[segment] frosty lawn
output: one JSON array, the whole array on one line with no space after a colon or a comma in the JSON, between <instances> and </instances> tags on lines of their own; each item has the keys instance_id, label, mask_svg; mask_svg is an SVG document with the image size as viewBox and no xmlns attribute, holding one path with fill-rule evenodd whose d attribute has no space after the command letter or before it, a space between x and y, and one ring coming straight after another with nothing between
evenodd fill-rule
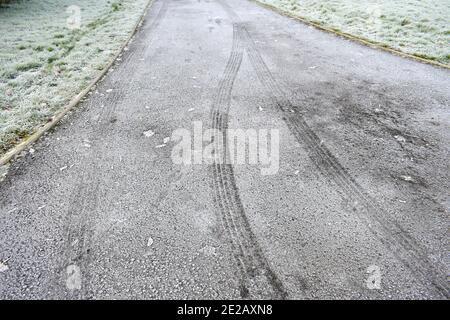
<instances>
[{"instance_id":1,"label":"frosty lawn","mask_svg":"<svg viewBox=\"0 0 450 320\"><path fill-rule=\"evenodd\" d=\"M92 80L114 55L124 42L142 13L148 0L35 0L14 0L0 7L0 155L20 139L32 133L36 127L44 123ZM68 24L68 19L75 17L78 7L80 11L80 28L75 24ZM73 11L67 9L72 5L77 5Z\"/></svg>"},{"instance_id":2,"label":"frosty lawn","mask_svg":"<svg viewBox=\"0 0 450 320\"><path fill-rule=\"evenodd\" d=\"M329 0L325 1L319 0L256 0L274 6L310 21L354 35L374 42L381 43L396 49L421 57L438 61L445 64L450 64L450 0L444 0Z\"/></svg>"}]
</instances>

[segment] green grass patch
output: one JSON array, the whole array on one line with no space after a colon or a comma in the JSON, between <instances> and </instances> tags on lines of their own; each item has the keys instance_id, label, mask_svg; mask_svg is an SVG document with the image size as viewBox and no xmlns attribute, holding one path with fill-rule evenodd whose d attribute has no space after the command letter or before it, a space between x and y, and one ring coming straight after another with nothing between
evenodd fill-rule
<instances>
[{"instance_id":1,"label":"green grass patch","mask_svg":"<svg viewBox=\"0 0 450 320\"><path fill-rule=\"evenodd\" d=\"M400 23L401 26L405 26L410 24L411 22L411 21L405 18L406 19L403 19Z\"/></svg>"},{"instance_id":2,"label":"green grass patch","mask_svg":"<svg viewBox=\"0 0 450 320\"><path fill-rule=\"evenodd\" d=\"M42 66L42 64L38 62L26 62L28 63L23 63L16 65L15 69L18 71L22 72L27 71L34 69L36 69Z\"/></svg>"},{"instance_id":3,"label":"green grass patch","mask_svg":"<svg viewBox=\"0 0 450 320\"><path fill-rule=\"evenodd\" d=\"M47 60L47 62L51 64L52 63L59 59L60 58L56 55L52 56L50 56Z\"/></svg>"},{"instance_id":4,"label":"green grass patch","mask_svg":"<svg viewBox=\"0 0 450 320\"><path fill-rule=\"evenodd\" d=\"M44 50L45 48L45 46L41 45L39 45L35 47L34 46L34 50L40 52Z\"/></svg>"},{"instance_id":5,"label":"green grass patch","mask_svg":"<svg viewBox=\"0 0 450 320\"><path fill-rule=\"evenodd\" d=\"M111 4L112 10L113 11L119 11L121 9L122 5L122 4L118 2L115 2Z\"/></svg>"}]
</instances>

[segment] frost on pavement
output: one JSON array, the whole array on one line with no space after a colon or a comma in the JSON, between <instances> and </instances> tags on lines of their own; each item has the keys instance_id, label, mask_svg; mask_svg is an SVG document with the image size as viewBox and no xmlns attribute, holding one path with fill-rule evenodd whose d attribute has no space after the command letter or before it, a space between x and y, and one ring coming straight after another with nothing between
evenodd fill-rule
<instances>
[{"instance_id":1,"label":"frost on pavement","mask_svg":"<svg viewBox=\"0 0 450 320\"><path fill-rule=\"evenodd\" d=\"M60 0L58 1L13 1L6 5L0 6L0 154L4 153L14 142L32 133L35 127L45 123L62 107L92 81L120 48L129 35L149 0L123 0L119 1L99 0L94 1L88 0ZM67 10L76 5L80 10L80 27L74 27L71 18L77 11Z\"/></svg>"},{"instance_id":2,"label":"frost on pavement","mask_svg":"<svg viewBox=\"0 0 450 320\"><path fill-rule=\"evenodd\" d=\"M450 48L449 44L450 28L448 23L450 15L450 2L442 0L370 0L366 1L354 0L331 0L327 1L307 0L256 0L260 2L270 4L313 22L380 43L386 44L401 51L436 60L446 64L450 64Z\"/></svg>"}]
</instances>

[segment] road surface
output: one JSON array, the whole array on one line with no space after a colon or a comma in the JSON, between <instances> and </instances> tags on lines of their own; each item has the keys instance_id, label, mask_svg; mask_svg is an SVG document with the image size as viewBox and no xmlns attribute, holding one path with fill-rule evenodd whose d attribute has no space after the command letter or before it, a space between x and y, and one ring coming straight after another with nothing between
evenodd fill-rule
<instances>
[{"instance_id":1,"label":"road surface","mask_svg":"<svg viewBox=\"0 0 450 320\"><path fill-rule=\"evenodd\" d=\"M392 55L320 31L243 0L155 0L131 44L122 57L86 101L9 168L9 173L0 186L0 298L120 299L218 298L281 299L343 298L350 299L431 298L444 299L449 297L449 220L450 76L449 71ZM217 163L175 164L171 153L177 142L168 139L176 129L193 130L194 122L221 132L228 128L279 130L279 167L275 174L263 174L259 165Z\"/></svg>"}]
</instances>

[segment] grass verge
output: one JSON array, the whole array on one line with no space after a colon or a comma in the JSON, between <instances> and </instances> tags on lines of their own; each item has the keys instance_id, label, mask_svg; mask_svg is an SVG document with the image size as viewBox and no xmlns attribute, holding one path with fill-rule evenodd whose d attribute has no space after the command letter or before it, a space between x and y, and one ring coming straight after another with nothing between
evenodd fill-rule
<instances>
[{"instance_id":1,"label":"grass verge","mask_svg":"<svg viewBox=\"0 0 450 320\"><path fill-rule=\"evenodd\" d=\"M352 0L332 0L328 1L306 0L253 0L256 2L278 10L291 16L346 36L361 40L367 44L373 44L381 48L387 48L429 61L434 62L450 67L450 31L448 27L448 18L450 14L450 2L446 1L420 0L370 0L366 1Z\"/></svg>"},{"instance_id":2,"label":"grass verge","mask_svg":"<svg viewBox=\"0 0 450 320\"><path fill-rule=\"evenodd\" d=\"M4 46L0 47L0 62L2 67L0 71L0 156L12 147L35 132L38 128L47 123L75 96L81 92L99 74L118 51L129 36L147 4L149 0L124 0L118 1L98 0L94 2L89 0L79 0L76 8L70 8L74 1L64 0L51 2L47 1L30 0L13 2L5 6L0 6L0 40ZM77 13L79 13L80 28L69 28L68 25Z\"/></svg>"}]
</instances>

